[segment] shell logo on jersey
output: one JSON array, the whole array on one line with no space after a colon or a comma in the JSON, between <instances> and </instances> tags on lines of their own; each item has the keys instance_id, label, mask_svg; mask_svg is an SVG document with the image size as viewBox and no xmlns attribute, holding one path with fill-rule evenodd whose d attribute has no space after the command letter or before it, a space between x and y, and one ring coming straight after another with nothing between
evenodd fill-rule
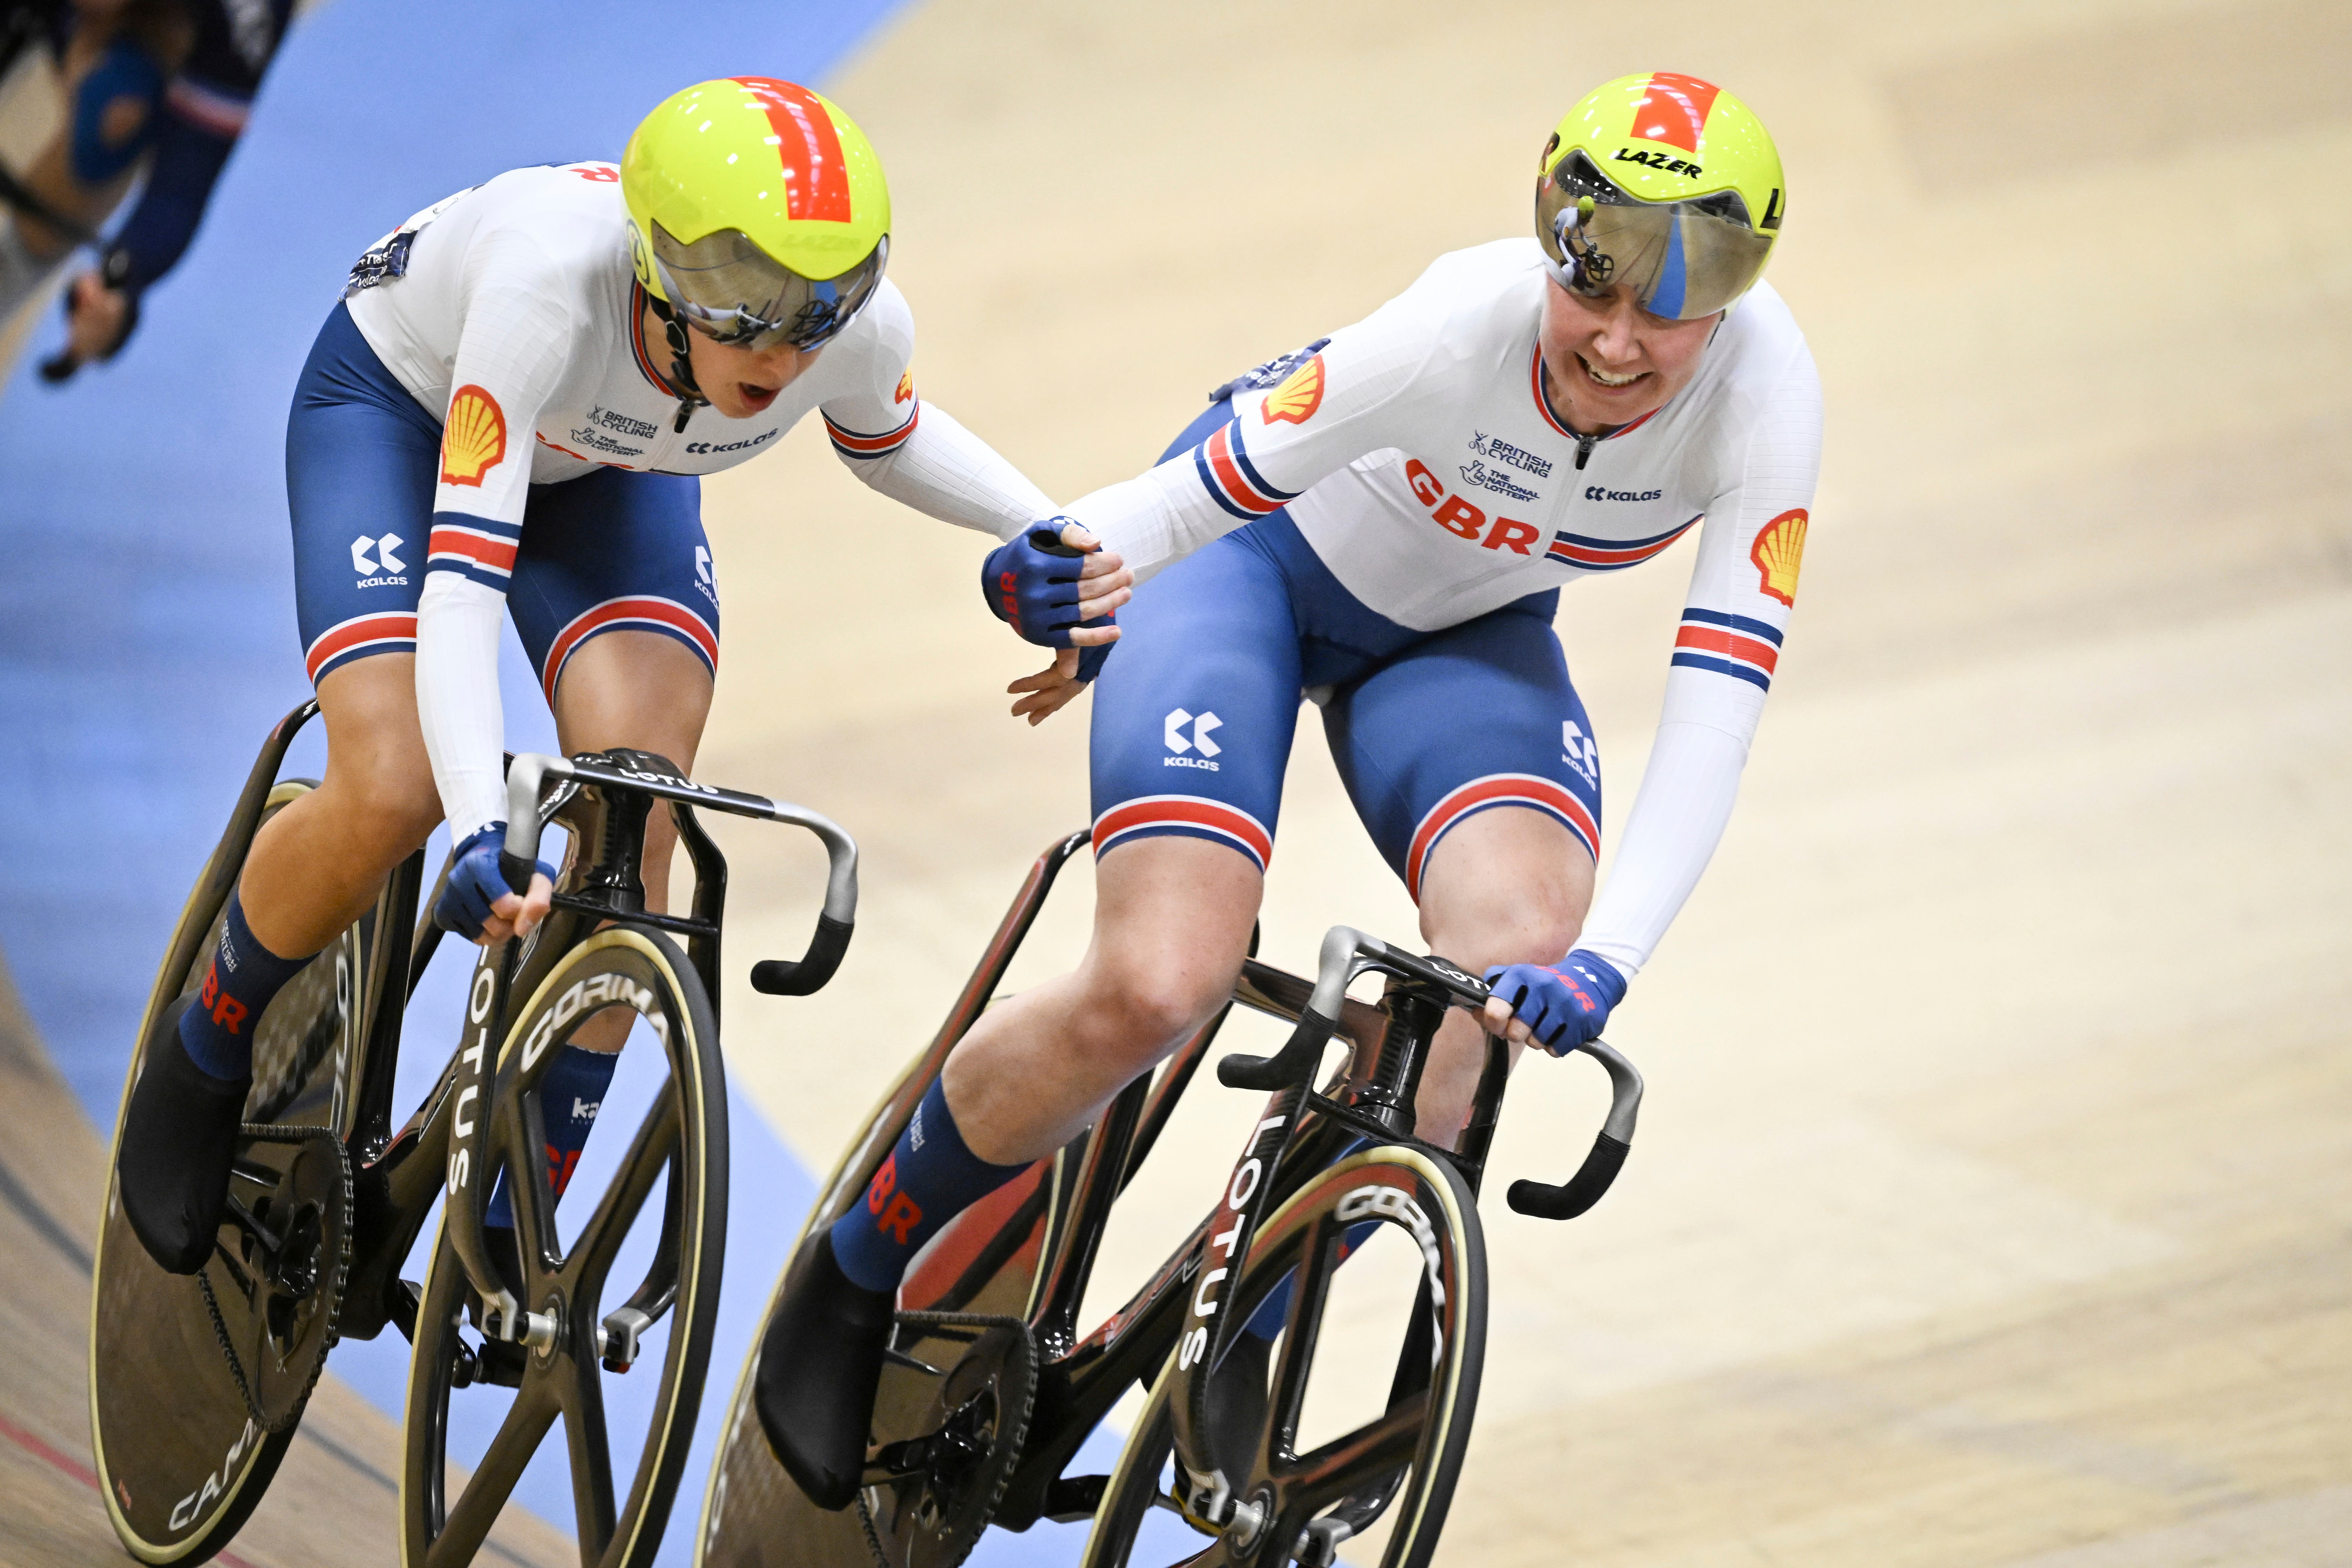
<instances>
[{"instance_id":1,"label":"shell logo on jersey","mask_svg":"<svg viewBox=\"0 0 2352 1568\"><path fill-rule=\"evenodd\" d=\"M480 487L488 471L504 458L507 446L507 428L503 412L494 396L479 385L468 384L458 388L452 397L445 425L441 481L448 484Z\"/></svg>"},{"instance_id":2,"label":"shell logo on jersey","mask_svg":"<svg viewBox=\"0 0 2352 1568\"><path fill-rule=\"evenodd\" d=\"M1792 509L1771 519L1759 532L1750 552L1750 560L1759 570L1759 591L1787 605L1793 606L1810 517L1805 509Z\"/></svg>"},{"instance_id":3,"label":"shell logo on jersey","mask_svg":"<svg viewBox=\"0 0 2352 1568\"><path fill-rule=\"evenodd\" d=\"M904 404L913 397L914 390L910 370L904 374L895 391L894 397L894 404Z\"/></svg>"},{"instance_id":4,"label":"shell logo on jersey","mask_svg":"<svg viewBox=\"0 0 2352 1568\"><path fill-rule=\"evenodd\" d=\"M1270 425L1278 421L1302 425L1318 409L1324 388L1323 359L1318 353L1265 395L1262 409L1262 422Z\"/></svg>"}]
</instances>

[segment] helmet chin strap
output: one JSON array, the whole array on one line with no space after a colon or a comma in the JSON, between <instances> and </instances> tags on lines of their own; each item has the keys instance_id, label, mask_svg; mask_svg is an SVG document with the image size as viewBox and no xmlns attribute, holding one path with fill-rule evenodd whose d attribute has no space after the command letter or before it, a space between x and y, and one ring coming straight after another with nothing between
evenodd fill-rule
<instances>
[{"instance_id":1,"label":"helmet chin strap","mask_svg":"<svg viewBox=\"0 0 2352 1568\"><path fill-rule=\"evenodd\" d=\"M701 392L691 367L687 330L667 302L647 292L647 302L664 322L667 342L673 353L670 378L681 394L673 426L673 433L683 433L696 407L710 405L710 400Z\"/></svg>"}]
</instances>

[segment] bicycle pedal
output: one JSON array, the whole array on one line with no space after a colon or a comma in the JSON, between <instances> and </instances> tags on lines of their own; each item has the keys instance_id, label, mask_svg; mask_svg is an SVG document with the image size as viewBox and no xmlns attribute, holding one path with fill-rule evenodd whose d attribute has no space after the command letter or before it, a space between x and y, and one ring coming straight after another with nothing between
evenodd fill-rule
<instances>
[{"instance_id":1,"label":"bicycle pedal","mask_svg":"<svg viewBox=\"0 0 2352 1568\"><path fill-rule=\"evenodd\" d=\"M495 1385L514 1388L520 1387L530 1353L522 1345L497 1340L486 1340L476 1355L476 1381Z\"/></svg>"},{"instance_id":2,"label":"bicycle pedal","mask_svg":"<svg viewBox=\"0 0 2352 1568\"><path fill-rule=\"evenodd\" d=\"M391 1282L385 1292L387 1316L413 1346L415 1340L416 1319L421 1300L421 1287L417 1282L397 1278Z\"/></svg>"},{"instance_id":3,"label":"bicycle pedal","mask_svg":"<svg viewBox=\"0 0 2352 1568\"><path fill-rule=\"evenodd\" d=\"M1097 1512L1109 1480L1107 1474L1091 1474L1080 1476L1057 1478L1047 1486L1041 1517L1058 1524L1089 1521Z\"/></svg>"}]
</instances>

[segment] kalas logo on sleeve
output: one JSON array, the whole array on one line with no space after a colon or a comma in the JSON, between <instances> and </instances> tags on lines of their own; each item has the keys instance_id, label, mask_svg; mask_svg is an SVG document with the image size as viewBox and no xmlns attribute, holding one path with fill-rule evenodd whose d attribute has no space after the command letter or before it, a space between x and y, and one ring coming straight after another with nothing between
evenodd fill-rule
<instances>
[{"instance_id":1,"label":"kalas logo on sleeve","mask_svg":"<svg viewBox=\"0 0 2352 1568\"><path fill-rule=\"evenodd\" d=\"M492 395L479 385L469 384L457 388L451 400L445 427L440 479L447 484L480 487L487 472L505 458L508 435L503 411Z\"/></svg>"},{"instance_id":2,"label":"kalas logo on sleeve","mask_svg":"<svg viewBox=\"0 0 2352 1568\"><path fill-rule=\"evenodd\" d=\"M1805 509L1793 509L1772 518L1758 534L1749 557L1759 571L1759 591L1787 605L1792 606L1801 570L1802 554L1810 520Z\"/></svg>"},{"instance_id":3,"label":"kalas logo on sleeve","mask_svg":"<svg viewBox=\"0 0 2352 1568\"><path fill-rule=\"evenodd\" d=\"M1268 426L1278 421L1302 425L1318 409L1324 388L1323 357L1318 353L1294 371L1285 381L1266 395L1262 408L1262 421Z\"/></svg>"},{"instance_id":4,"label":"kalas logo on sleeve","mask_svg":"<svg viewBox=\"0 0 2352 1568\"><path fill-rule=\"evenodd\" d=\"M914 386L910 370L903 374L894 395L894 404L904 404L914 396Z\"/></svg>"}]
</instances>

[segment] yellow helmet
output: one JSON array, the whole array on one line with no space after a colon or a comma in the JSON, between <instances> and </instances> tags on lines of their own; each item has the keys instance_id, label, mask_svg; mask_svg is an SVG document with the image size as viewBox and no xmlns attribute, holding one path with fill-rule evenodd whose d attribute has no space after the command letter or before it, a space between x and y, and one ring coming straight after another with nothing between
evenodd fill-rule
<instances>
[{"instance_id":1,"label":"yellow helmet","mask_svg":"<svg viewBox=\"0 0 2352 1568\"><path fill-rule=\"evenodd\" d=\"M1620 78L1592 91L1571 109L1544 146L1536 196L1537 234L1564 287L1591 297L1624 284L1651 313L1676 320L1707 316L1727 307L1759 279L1777 237L1786 204L1780 161L1769 132L1745 103L1706 81L1679 73L1661 72Z\"/></svg>"},{"instance_id":2,"label":"yellow helmet","mask_svg":"<svg viewBox=\"0 0 2352 1568\"><path fill-rule=\"evenodd\" d=\"M808 89L772 78L744 77L703 81L667 98L634 132L621 163L621 184L630 223L633 264L642 287L717 341L765 348L782 342L813 350L840 331L870 299L887 266L891 205L880 163L867 139L835 104Z\"/></svg>"}]
</instances>

